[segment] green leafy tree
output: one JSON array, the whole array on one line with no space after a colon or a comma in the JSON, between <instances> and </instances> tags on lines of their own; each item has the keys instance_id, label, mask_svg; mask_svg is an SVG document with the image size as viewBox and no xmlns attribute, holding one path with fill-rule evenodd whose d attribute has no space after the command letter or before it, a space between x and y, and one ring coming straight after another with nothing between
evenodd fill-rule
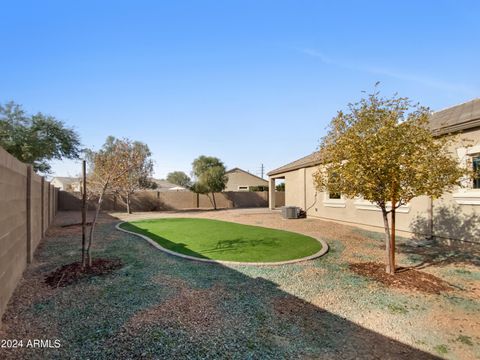
<instances>
[{"instance_id":1,"label":"green leafy tree","mask_svg":"<svg viewBox=\"0 0 480 360\"><path fill-rule=\"evenodd\" d=\"M389 99L381 98L377 90L355 104L350 104L348 113L340 112L331 122L328 134L322 140L319 153L323 162L314 176L318 188L333 193L339 193L348 198L361 197L377 205L381 210L383 218L386 244L387 273L393 274L395 270L395 214L398 207L406 204L416 196L425 195L439 198L445 190L450 190L460 184L460 180L465 173L448 149L454 139L448 136L435 138L428 127L429 110L411 102L409 99L395 96Z\"/></svg>"},{"instance_id":2,"label":"green leafy tree","mask_svg":"<svg viewBox=\"0 0 480 360\"><path fill-rule=\"evenodd\" d=\"M283 191L284 193L285 189L285 182L283 182L281 183L277 185L276 185L275 189L276 187L276 191Z\"/></svg>"},{"instance_id":3,"label":"green leafy tree","mask_svg":"<svg viewBox=\"0 0 480 360\"><path fill-rule=\"evenodd\" d=\"M0 145L8 152L21 161L32 165L35 171L45 173L49 173L51 169L49 162L50 160L66 158L71 159L75 159L79 157L80 149L80 142L78 134L72 129L65 126L64 123L50 116L39 113L32 115L27 115L21 106L13 102L10 102L4 105L0 105Z\"/></svg>"},{"instance_id":4,"label":"green leafy tree","mask_svg":"<svg viewBox=\"0 0 480 360\"><path fill-rule=\"evenodd\" d=\"M211 194L211 199L209 195L209 198L215 210L217 207L215 196L215 192L220 192L225 189L228 179L225 166L221 160L215 157L210 157L202 155L193 161L192 166L192 173L195 178L195 182L191 185L191 190L197 193L204 194Z\"/></svg>"},{"instance_id":5,"label":"green leafy tree","mask_svg":"<svg viewBox=\"0 0 480 360\"><path fill-rule=\"evenodd\" d=\"M175 171L168 174L167 175L166 180L171 183L180 186L187 188L191 185L191 180L189 176L182 171Z\"/></svg>"}]
</instances>

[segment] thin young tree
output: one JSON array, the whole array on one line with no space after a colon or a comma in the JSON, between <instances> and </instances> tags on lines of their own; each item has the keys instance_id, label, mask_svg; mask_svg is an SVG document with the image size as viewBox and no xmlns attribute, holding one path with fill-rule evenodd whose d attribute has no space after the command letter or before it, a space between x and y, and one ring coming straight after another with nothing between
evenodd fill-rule
<instances>
[{"instance_id":1,"label":"thin young tree","mask_svg":"<svg viewBox=\"0 0 480 360\"><path fill-rule=\"evenodd\" d=\"M87 151L86 156L90 166L90 170L87 188L90 199L96 199L95 210L94 217L91 224L86 252L86 258L82 266L91 267L92 263L91 248L94 238L94 234L95 228L105 195L110 190L118 187L123 177L131 171L139 162L142 157L141 152L135 151L131 151L132 147L132 142L127 139L121 140L109 137L103 147L98 151Z\"/></svg>"},{"instance_id":2,"label":"thin young tree","mask_svg":"<svg viewBox=\"0 0 480 360\"><path fill-rule=\"evenodd\" d=\"M421 194L439 198L445 190L450 190L459 185L466 172L448 150L453 140L452 136L434 137L428 126L430 111L426 108L413 103L407 98L400 97L384 98L376 91L357 103L349 104L349 111L345 113L340 111L331 122L328 133L322 140L319 153L322 163L314 177L318 189L334 193L340 193L347 198L360 197L377 205L381 211L385 230L387 274L395 274L395 220L396 210Z\"/></svg>"}]
</instances>

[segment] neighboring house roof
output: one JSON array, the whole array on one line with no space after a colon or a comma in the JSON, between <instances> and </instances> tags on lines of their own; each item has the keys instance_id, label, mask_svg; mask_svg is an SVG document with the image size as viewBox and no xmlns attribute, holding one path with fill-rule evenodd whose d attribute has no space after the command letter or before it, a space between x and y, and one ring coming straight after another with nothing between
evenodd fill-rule
<instances>
[{"instance_id":1,"label":"neighboring house roof","mask_svg":"<svg viewBox=\"0 0 480 360\"><path fill-rule=\"evenodd\" d=\"M242 172L258 179L259 180L263 181L267 183L268 183L268 181L264 179L249 172L237 167L231 169L227 171L226 170L226 175L227 174L239 171L240 172Z\"/></svg>"},{"instance_id":2,"label":"neighboring house roof","mask_svg":"<svg viewBox=\"0 0 480 360\"><path fill-rule=\"evenodd\" d=\"M73 183L80 182L81 180L81 178L77 177L55 177L51 180L53 181L56 180L61 183L65 185L68 185Z\"/></svg>"},{"instance_id":3,"label":"neighboring house roof","mask_svg":"<svg viewBox=\"0 0 480 360\"><path fill-rule=\"evenodd\" d=\"M165 180L156 179L152 178L151 180L155 183L157 184L158 188L154 190L166 189L170 189L178 186L178 185L171 183Z\"/></svg>"},{"instance_id":4,"label":"neighboring house roof","mask_svg":"<svg viewBox=\"0 0 480 360\"><path fill-rule=\"evenodd\" d=\"M432 113L432 114L429 120L430 127L435 135L440 135L480 127L480 97L467 102L445 109ZM267 175L272 176L306 167L310 167L318 165L322 162L321 161L318 151L311 154L282 166L269 172Z\"/></svg>"},{"instance_id":5,"label":"neighboring house roof","mask_svg":"<svg viewBox=\"0 0 480 360\"><path fill-rule=\"evenodd\" d=\"M176 186L171 188L167 189L170 191L179 191L188 190L184 187L180 186Z\"/></svg>"},{"instance_id":6,"label":"neighboring house roof","mask_svg":"<svg viewBox=\"0 0 480 360\"><path fill-rule=\"evenodd\" d=\"M473 128L480 127L480 97L467 102L451 107L433 113L429 120L430 126L434 133L437 135L445 134Z\"/></svg>"}]
</instances>

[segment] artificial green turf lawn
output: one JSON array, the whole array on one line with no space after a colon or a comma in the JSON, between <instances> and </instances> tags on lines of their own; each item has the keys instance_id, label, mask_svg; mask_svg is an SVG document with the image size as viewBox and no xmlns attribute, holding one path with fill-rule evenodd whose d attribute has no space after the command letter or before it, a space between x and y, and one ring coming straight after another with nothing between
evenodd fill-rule
<instances>
[{"instance_id":1,"label":"artificial green turf lawn","mask_svg":"<svg viewBox=\"0 0 480 360\"><path fill-rule=\"evenodd\" d=\"M318 241L311 237L292 232L215 220L186 218L170 218L138 221L121 224L123 229L146 235L167 249L190 256L219 260L246 262L275 262L296 259L311 255L319 251L323 247Z\"/></svg>"}]
</instances>

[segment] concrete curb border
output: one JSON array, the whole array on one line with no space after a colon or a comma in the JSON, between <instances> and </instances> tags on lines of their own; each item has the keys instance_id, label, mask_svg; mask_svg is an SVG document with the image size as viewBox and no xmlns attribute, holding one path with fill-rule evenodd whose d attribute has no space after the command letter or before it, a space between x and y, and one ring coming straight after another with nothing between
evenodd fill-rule
<instances>
[{"instance_id":1,"label":"concrete curb border","mask_svg":"<svg viewBox=\"0 0 480 360\"><path fill-rule=\"evenodd\" d=\"M324 255L328 252L329 248L328 244L324 240L312 237L319 242L322 246L321 250L314 254L303 258L277 262L246 262L226 261L207 259L199 258L175 252L170 250L163 247L152 239L145 235L123 229L119 226L123 224L128 222L123 221L116 224L116 229L120 231L141 237L154 247L170 255L193 261L208 263L211 263L227 265L259 266L275 266L291 264L307 261L315 259Z\"/></svg>"}]
</instances>

